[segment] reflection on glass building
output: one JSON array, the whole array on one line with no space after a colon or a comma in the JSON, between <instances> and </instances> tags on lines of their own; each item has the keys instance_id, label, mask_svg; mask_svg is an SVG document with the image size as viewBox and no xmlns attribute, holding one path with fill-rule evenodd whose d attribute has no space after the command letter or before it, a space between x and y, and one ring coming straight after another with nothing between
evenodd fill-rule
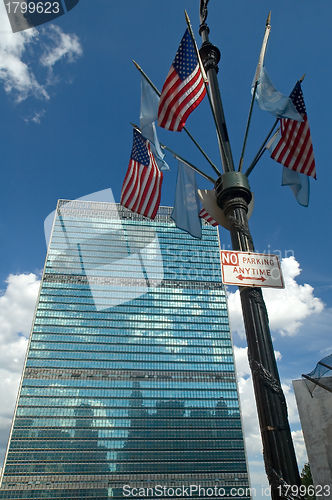
<instances>
[{"instance_id":1,"label":"reflection on glass building","mask_svg":"<svg viewBox=\"0 0 332 500\"><path fill-rule=\"evenodd\" d=\"M59 200L33 324L29 347L8 447L0 492L0 499L83 499L133 498L135 494L152 498L170 497L187 498L186 487L197 486L188 493L201 498L221 497L223 493L247 499L248 477L225 294L221 280L218 233L216 228L204 223L202 240L196 240L176 228L170 217L171 208L161 207L155 220L148 220L114 204Z\"/></svg>"}]
</instances>

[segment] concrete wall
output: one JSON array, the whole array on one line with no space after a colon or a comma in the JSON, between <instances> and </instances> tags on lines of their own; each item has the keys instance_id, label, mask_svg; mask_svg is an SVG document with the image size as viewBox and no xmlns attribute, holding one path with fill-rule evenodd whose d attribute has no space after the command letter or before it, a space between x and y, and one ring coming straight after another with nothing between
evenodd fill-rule
<instances>
[{"instance_id":1,"label":"concrete wall","mask_svg":"<svg viewBox=\"0 0 332 500\"><path fill-rule=\"evenodd\" d=\"M321 493L321 498L332 500L332 397L332 393L316 385L311 394L304 380L294 380L293 384L303 432L314 484L317 489L317 485L329 485L331 489L330 495L324 496L324 489ZM331 386L332 378L323 378L322 382ZM310 389L314 386L310 382Z\"/></svg>"}]
</instances>

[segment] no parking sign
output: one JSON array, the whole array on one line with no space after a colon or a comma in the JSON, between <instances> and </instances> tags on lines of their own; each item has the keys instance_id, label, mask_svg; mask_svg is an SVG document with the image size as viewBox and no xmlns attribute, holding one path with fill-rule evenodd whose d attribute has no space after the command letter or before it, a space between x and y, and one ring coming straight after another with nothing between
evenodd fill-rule
<instances>
[{"instance_id":1,"label":"no parking sign","mask_svg":"<svg viewBox=\"0 0 332 500\"><path fill-rule=\"evenodd\" d=\"M284 288L284 284L279 259L277 255L231 251L227 251L221 250L222 275L223 283L232 285L258 287Z\"/></svg>"}]
</instances>

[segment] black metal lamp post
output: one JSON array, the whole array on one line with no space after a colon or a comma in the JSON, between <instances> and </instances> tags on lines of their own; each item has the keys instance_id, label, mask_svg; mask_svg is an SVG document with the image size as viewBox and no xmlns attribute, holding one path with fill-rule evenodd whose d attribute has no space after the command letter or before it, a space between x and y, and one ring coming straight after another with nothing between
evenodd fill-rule
<instances>
[{"instance_id":1,"label":"black metal lamp post","mask_svg":"<svg viewBox=\"0 0 332 500\"><path fill-rule=\"evenodd\" d=\"M262 293L260 288L244 287L239 287L248 347L248 356L251 369L263 446L265 468L271 488L271 495L273 500L284 498L296 498L287 486L300 486L301 483L288 420L287 406L280 382L269 326L268 316ZM200 52L201 57L209 82L212 104L215 113L217 126L219 130L219 143L224 173L218 179L215 185L216 200L219 207L223 209L229 224L233 249L238 251L253 252L254 246L249 228L247 214L252 195L250 189L247 176L241 172L235 171L225 121L217 78L218 64L220 57L220 52L209 40L209 29L206 23L208 0L201 0L200 7L200 32L203 42Z\"/></svg>"}]
</instances>

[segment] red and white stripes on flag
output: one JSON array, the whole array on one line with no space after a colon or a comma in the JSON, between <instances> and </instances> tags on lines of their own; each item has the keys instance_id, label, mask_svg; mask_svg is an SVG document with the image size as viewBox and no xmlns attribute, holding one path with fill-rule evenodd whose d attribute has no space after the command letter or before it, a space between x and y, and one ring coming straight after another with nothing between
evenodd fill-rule
<instances>
[{"instance_id":1,"label":"red and white stripes on flag","mask_svg":"<svg viewBox=\"0 0 332 500\"><path fill-rule=\"evenodd\" d=\"M149 141L144 138L135 128L134 130L134 139L131 157L126 175L124 181L121 194L120 204L134 212L149 218L154 219L157 213L160 203L163 176L158 167L151 151Z\"/></svg>"},{"instance_id":2,"label":"red and white stripes on flag","mask_svg":"<svg viewBox=\"0 0 332 500\"><path fill-rule=\"evenodd\" d=\"M316 178L316 170L311 135L301 88L300 82L297 82L290 96L290 97L298 112L301 114L303 121L301 122L285 118L280 119L281 138L272 151L271 158L292 170Z\"/></svg>"},{"instance_id":3,"label":"red and white stripes on flag","mask_svg":"<svg viewBox=\"0 0 332 500\"><path fill-rule=\"evenodd\" d=\"M215 221L208 213L204 208L202 208L199 214L199 217L207 221L210 225L214 226L218 226L218 222Z\"/></svg>"},{"instance_id":4,"label":"red and white stripes on flag","mask_svg":"<svg viewBox=\"0 0 332 500\"><path fill-rule=\"evenodd\" d=\"M303 122L299 122L285 118L281 119L281 138L273 151L271 157L276 161L293 170L316 178L315 162L310 131L306 115Z\"/></svg>"},{"instance_id":5,"label":"red and white stripes on flag","mask_svg":"<svg viewBox=\"0 0 332 500\"><path fill-rule=\"evenodd\" d=\"M190 114L200 103L203 99L206 93L204 82L201 72L193 43L190 35L187 29L181 41L179 48L165 81L161 94L158 111L158 125L163 128L173 131L181 131L185 124L186 120Z\"/></svg>"}]
</instances>

